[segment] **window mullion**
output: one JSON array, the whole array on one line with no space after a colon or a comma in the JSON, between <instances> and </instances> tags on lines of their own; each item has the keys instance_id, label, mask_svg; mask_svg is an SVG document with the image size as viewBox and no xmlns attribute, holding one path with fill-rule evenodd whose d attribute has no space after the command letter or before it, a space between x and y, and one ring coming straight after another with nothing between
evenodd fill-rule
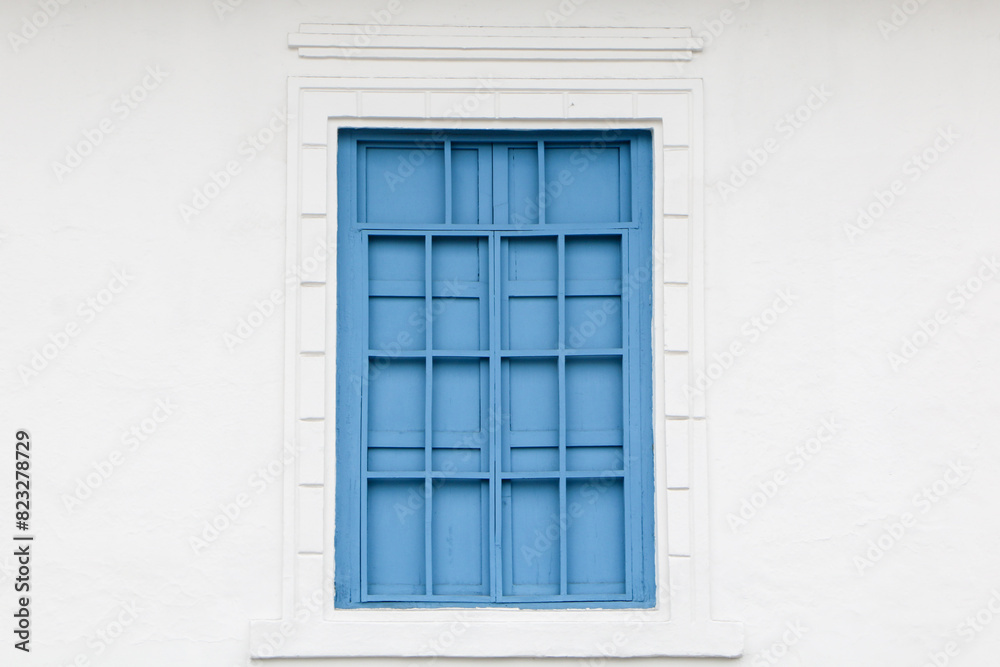
<instances>
[{"instance_id":1,"label":"window mullion","mask_svg":"<svg viewBox=\"0 0 1000 667\"><path fill-rule=\"evenodd\" d=\"M566 411L566 381L565 364L566 360L565 347L566 333L565 288L565 234L560 234L557 239L557 306L558 328L558 404L559 494L559 514L558 518L560 559L560 595L566 596L568 588L567 522L566 455L566 430L567 426ZM539 216L543 216L541 205Z\"/></svg>"},{"instance_id":2,"label":"window mullion","mask_svg":"<svg viewBox=\"0 0 1000 667\"><path fill-rule=\"evenodd\" d=\"M432 475L433 429L432 417L433 409L433 329L432 236L428 234L424 236L425 244L425 341L425 397L424 404L425 444L425 479L424 500L425 516L425 595L433 596L433 534L432 530L433 514L433 479Z\"/></svg>"},{"instance_id":3,"label":"window mullion","mask_svg":"<svg viewBox=\"0 0 1000 667\"><path fill-rule=\"evenodd\" d=\"M538 171L538 221L539 225L544 225L546 221L545 216L546 191L545 182L545 166L544 141L538 140L537 145Z\"/></svg>"},{"instance_id":4,"label":"window mullion","mask_svg":"<svg viewBox=\"0 0 1000 667\"><path fill-rule=\"evenodd\" d=\"M493 212L491 220L494 225L506 225L510 219L508 184L508 149L505 144L493 143L492 148Z\"/></svg>"},{"instance_id":5,"label":"window mullion","mask_svg":"<svg viewBox=\"0 0 1000 667\"><path fill-rule=\"evenodd\" d=\"M359 517L361 540L360 559L359 563L361 575L358 599L364 601L368 594L368 503L368 480L367 476L368 462L369 401L371 357L366 353L363 358L361 393L360 459L359 464L361 478L360 491L361 499ZM361 341L366 350L369 346L369 319L368 315L370 307L369 254L369 234L362 232L362 248L364 260L361 264L363 291L360 299L363 309Z\"/></svg>"},{"instance_id":6,"label":"window mullion","mask_svg":"<svg viewBox=\"0 0 1000 667\"><path fill-rule=\"evenodd\" d=\"M500 357L499 353L500 337L500 238L496 232L490 232L488 239L490 252L489 271L489 298L490 320L489 334L490 366L490 385L491 395L489 424L490 434L489 440L490 452L490 490L491 508L490 517L491 601L498 601L502 592L502 580L500 569L503 562L501 532L503 523L502 519L501 486L499 473L501 458L501 431L503 422Z\"/></svg>"},{"instance_id":7,"label":"window mullion","mask_svg":"<svg viewBox=\"0 0 1000 667\"><path fill-rule=\"evenodd\" d=\"M631 344L629 338L632 314L629 295L631 280L629 267L639 265L631 260L633 251L629 232L624 232L621 236L622 268L621 301L623 406L622 453L625 554L625 590L631 600L634 594L632 573L636 565L633 561L633 547L632 540L634 521L632 510L633 479L630 461L638 440L633 435L638 413L637 405L633 405L632 396L638 396L637 386L632 385L639 380L630 354Z\"/></svg>"},{"instance_id":8,"label":"window mullion","mask_svg":"<svg viewBox=\"0 0 1000 667\"><path fill-rule=\"evenodd\" d=\"M450 139L445 139L444 144L444 175L445 219L444 221L446 225L451 224L453 215L452 210L453 201L452 190L453 179L452 174L452 152Z\"/></svg>"}]
</instances>

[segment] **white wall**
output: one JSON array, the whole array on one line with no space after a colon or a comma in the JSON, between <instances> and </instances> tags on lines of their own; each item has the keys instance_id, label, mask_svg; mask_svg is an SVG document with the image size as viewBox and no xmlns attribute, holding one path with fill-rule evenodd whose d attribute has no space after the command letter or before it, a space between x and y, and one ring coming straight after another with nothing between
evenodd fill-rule
<instances>
[{"instance_id":1,"label":"white wall","mask_svg":"<svg viewBox=\"0 0 1000 667\"><path fill-rule=\"evenodd\" d=\"M928 0L899 30L882 37L877 21L892 19L892 1L752 0L672 3L589 0L568 15L563 25L688 25L706 34L706 49L677 75L704 78L706 103L707 325L709 358L739 341L745 350L708 388L715 616L746 622L747 651L741 660L675 660L674 665L771 664L760 652L781 640L788 622L808 629L776 664L832 667L849 664L919 666L954 638L959 652L948 664L986 666L1000 649L1000 620L977 631L958 626L986 606L1000 582L997 505L996 330L1000 323L1000 279L989 280L961 309L953 291L1000 249L996 173L1000 5L984 0ZM246 665L248 621L279 615L281 492L258 472L281 458L283 318L279 309L231 351L224 338L284 281L285 136L280 134L258 152L242 144L284 111L286 76L328 73L322 63L299 61L285 39L302 22L369 22L385 2L246 1L220 18L211 0L144 2L71 0L15 52L7 36L40 9L35 2L9 0L1 5L0 138L1 431L10 443L17 428L33 435L33 650L29 658L13 650L9 630L0 652L11 665L133 665ZM397 23L545 24L558 3L404 1ZM204 211L185 221L179 208L232 160L241 170ZM232 526L196 555L189 540L242 493L250 500ZM52 166L107 117L113 129L78 167L59 179ZM898 178L900 194L884 215L851 241L844 228ZM945 324L897 371L887 357L939 310ZM37 375L24 380L17 370L71 322L80 328ZM906 511L916 520L870 569L855 562ZM779 470L787 482L735 531L730 516ZM948 129L959 138L917 180L909 161ZM778 122L808 100L813 86L833 93L791 136ZM177 407L132 451L121 435L151 416L159 399ZM786 459L832 417L837 431L802 468ZM111 475L70 511L63 501L117 450ZM148 66L168 74L126 117L120 99L142 81ZM718 187L748 156L774 150L744 185L722 194ZM93 318L85 300L102 298L115 269L135 277ZM753 318L766 318L778 289L792 293L793 305L755 338ZM0 616L13 614L10 556L0 556ZM127 604L137 604L137 618L108 646L101 638ZM955 460L971 470L956 486L940 480ZM931 505L913 497L936 483L943 497ZM3 473L0 494L12 498L11 473Z\"/></svg>"}]
</instances>

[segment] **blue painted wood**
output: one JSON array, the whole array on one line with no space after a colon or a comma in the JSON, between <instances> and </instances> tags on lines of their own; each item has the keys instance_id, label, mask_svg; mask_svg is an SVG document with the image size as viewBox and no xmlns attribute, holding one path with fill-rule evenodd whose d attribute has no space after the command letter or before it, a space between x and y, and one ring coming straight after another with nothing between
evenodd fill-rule
<instances>
[{"instance_id":1,"label":"blue painted wood","mask_svg":"<svg viewBox=\"0 0 1000 667\"><path fill-rule=\"evenodd\" d=\"M655 602L652 531L651 280L651 149L648 134L634 132L608 143L595 133L430 133L347 130L341 133L338 166L338 296L336 606L512 605L521 607L650 606Z\"/></svg>"},{"instance_id":2,"label":"blue painted wood","mask_svg":"<svg viewBox=\"0 0 1000 667\"><path fill-rule=\"evenodd\" d=\"M360 144L357 151L362 157L358 170L365 175L365 189L358 195L365 204L363 220L395 226L437 225L445 223L445 162L443 144L426 142L419 144Z\"/></svg>"},{"instance_id":3,"label":"blue painted wood","mask_svg":"<svg viewBox=\"0 0 1000 667\"><path fill-rule=\"evenodd\" d=\"M559 235L557 239L557 288L558 320L558 380L559 384L558 395L559 404L558 408L559 476L559 512L558 516L560 568L560 597L565 596L569 593L568 586L569 570L568 513L566 469L567 431L567 410L571 401L567 394L567 381L565 348L566 332L566 235ZM539 142L540 154L544 155L544 142ZM544 161L539 171L544 175Z\"/></svg>"},{"instance_id":4,"label":"blue painted wood","mask_svg":"<svg viewBox=\"0 0 1000 667\"><path fill-rule=\"evenodd\" d=\"M563 224L574 225L590 223L603 223L624 221L621 215L621 201L630 199L628 185L621 177L620 162L627 160L626 151L623 146L604 148L572 145L568 146L552 146L546 149L545 180L558 195L548 197L547 220L548 224Z\"/></svg>"},{"instance_id":5,"label":"blue painted wood","mask_svg":"<svg viewBox=\"0 0 1000 667\"><path fill-rule=\"evenodd\" d=\"M454 153L451 140L446 138L444 142L444 184L445 224L452 224L454 215L453 210L453 169L452 164ZM459 169L461 173L469 173L469 169Z\"/></svg>"},{"instance_id":6,"label":"blue painted wood","mask_svg":"<svg viewBox=\"0 0 1000 667\"><path fill-rule=\"evenodd\" d=\"M450 200L452 208L451 224L475 225L479 224L488 225L492 222L492 144L473 144L455 141L452 145L451 158L452 163Z\"/></svg>"},{"instance_id":7,"label":"blue painted wood","mask_svg":"<svg viewBox=\"0 0 1000 667\"><path fill-rule=\"evenodd\" d=\"M537 147L529 145L520 146L508 145L505 150L507 174L506 185L509 210L509 223L516 226L524 226L537 224L539 220L539 153Z\"/></svg>"}]
</instances>

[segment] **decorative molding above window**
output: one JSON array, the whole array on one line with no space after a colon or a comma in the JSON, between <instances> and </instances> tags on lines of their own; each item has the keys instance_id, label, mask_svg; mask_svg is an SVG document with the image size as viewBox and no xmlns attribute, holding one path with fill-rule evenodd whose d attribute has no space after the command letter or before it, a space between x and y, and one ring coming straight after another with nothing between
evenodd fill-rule
<instances>
[{"instance_id":1,"label":"decorative molding above window","mask_svg":"<svg viewBox=\"0 0 1000 667\"><path fill-rule=\"evenodd\" d=\"M288 38L288 45L298 51L300 57L310 59L330 59L357 64L363 61L422 61L422 67L437 70L451 62L475 62L479 68L501 65L509 71L524 72L525 76L542 79L582 76L618 77L627 69L629 78L641 78L677 75L676 65L691 59L703 47L703 40L692 35L690 28L550 28L435 26L417 26L374 23L367 25L305 23Z\"/></svg>"},{"instance_id":2,"label":"decorative molding above window","mask_svg":"<svg viewBox=\"0 0 1000 667\"><path fill-rule=\"evenodd\" d=\"M686 61L692 59L693 53L702 49L703 40L693 36L690 28L636 28L590 27L585 28L413 26L374 23L369 25L343 24L302 24L299 32L289 35L289 46L298 49L300 57L346 59L361 57L384 59L421 60L458 59L555 61Z\"/></svg>"}]
</instances>

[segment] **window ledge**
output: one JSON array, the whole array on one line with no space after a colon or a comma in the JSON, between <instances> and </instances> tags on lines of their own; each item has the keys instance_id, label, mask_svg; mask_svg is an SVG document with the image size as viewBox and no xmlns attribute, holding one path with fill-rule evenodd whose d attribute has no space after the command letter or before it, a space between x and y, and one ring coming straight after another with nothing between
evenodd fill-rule
<instances>
[{"instance_id":1,"label":"window ledge","mask_svg":"<svg viewBox=\"0 0 1000 667\"><path fill-rule=\"evenodd\" d=\"M251 626L251 658L386 657L461 657L472 658L495 657L738 657L744 648L742 623L718 621L685 623L677 621L645 620L643 610L636 610L612 620L601 619L560 621L527 618L478 620L474 613L443 609L438 620L388 620L374 616L367 620L319 621L297 625L292 621L256 621Z\"/></svg>"}]
</instances>

